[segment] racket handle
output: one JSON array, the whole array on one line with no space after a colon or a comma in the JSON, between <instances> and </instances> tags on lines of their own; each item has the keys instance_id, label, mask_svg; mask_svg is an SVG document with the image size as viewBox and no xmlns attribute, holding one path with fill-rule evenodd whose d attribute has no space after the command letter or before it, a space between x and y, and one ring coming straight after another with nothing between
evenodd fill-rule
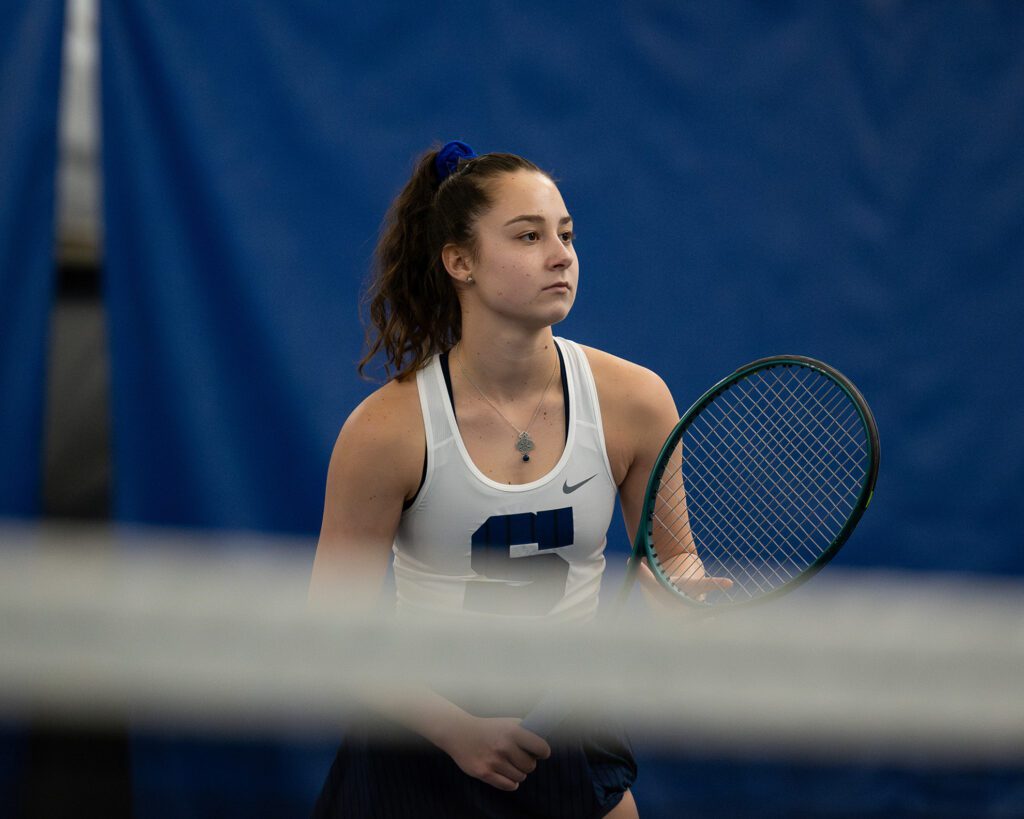
<instances>
[{"instance_id":1,"label":"racket handle","mask_svg":"<svg viewBox=\"0 0 1024 819\"><path fill-rule=\"evenodd\" d=\"M522 727L546 739L560 726L569 715L570 709L564 699L549 690L521 722Z\"/></svg>"}]
</instances>

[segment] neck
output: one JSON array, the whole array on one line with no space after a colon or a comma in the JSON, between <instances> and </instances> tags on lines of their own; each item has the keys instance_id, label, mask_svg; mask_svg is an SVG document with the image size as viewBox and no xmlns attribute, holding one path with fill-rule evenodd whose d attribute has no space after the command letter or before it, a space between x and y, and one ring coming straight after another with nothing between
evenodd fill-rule
<instances>
[{"instance_id":1,"label":"neck","mask_svg":"<svg viewBox=\"0 0 1024 819\"><path fill-rule=\"evenodd\" d=\"M520 399L527 393L544 389L557 362L557 355L550 326L534 332L477 333L465 325L463 335L453 353L460 366L465 368L475 385L484 391L492 400L513 401Z\"/></svg>"}]
</instances>

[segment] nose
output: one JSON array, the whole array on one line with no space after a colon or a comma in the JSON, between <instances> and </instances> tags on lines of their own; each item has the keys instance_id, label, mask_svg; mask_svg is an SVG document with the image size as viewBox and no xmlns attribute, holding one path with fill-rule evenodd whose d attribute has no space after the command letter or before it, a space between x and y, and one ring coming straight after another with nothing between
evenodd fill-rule
<instances>
[{"instance_id":1,"label":"nose","mask_svg":"<svg viewBox=\"0 0 1024 819\"><path fill-rule=\"evenodd\" d=\"M574 258L571 245L563 242L560 236L553 237L553 246L549 258L549 265L551 269L558 270L567 268L571 265Z\"/></svg>"}]
</instances>

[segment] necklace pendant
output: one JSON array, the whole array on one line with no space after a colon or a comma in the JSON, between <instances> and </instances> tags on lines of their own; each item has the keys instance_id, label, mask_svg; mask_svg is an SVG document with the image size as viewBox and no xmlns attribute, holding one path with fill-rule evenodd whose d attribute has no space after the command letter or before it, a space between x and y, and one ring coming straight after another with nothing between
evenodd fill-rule
<instances>
[{"instance_id":1,"label":"necklace pendant","mask_svg":"<svg viewBox=\"0 0 1024 819\"><path fill-rule=\"evenodd\" d=\"M516 445L517 450L525 455L534 449L535 445L533 441L526 430L519 433L518 439Z\"/></svg>"}]
</instances>

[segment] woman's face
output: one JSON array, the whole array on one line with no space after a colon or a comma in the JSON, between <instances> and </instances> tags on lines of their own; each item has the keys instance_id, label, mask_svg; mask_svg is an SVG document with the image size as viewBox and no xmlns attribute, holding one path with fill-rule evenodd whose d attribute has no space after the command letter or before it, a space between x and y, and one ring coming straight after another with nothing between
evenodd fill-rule
<instances>
[{"instance_id":1,"label":"woman's face","mask_svg":"<svg viewBox=\"0 0 1024 819\"><path fill-rule=\"evenodd\" d=\"M578 262L573 243L572 221L556 185L545 174L524 170L501 175L490 182L490 194L494 205L477 220L475 250L468 262L475 283L466 294L500 316L519 320L536 327L550 326L567 316L575 298L578 280Z\"/></svg>"}]
</instances>

